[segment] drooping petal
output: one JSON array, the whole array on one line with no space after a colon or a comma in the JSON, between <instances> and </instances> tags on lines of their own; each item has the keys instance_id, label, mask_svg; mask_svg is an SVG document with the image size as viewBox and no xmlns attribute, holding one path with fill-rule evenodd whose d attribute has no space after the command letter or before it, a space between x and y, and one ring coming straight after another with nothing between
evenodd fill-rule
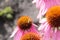
<instances>
[{"instance_id":1,"label":"drooping petal","mask_svg":"<svg viewBox=\"0 0 60 40\"><path fill-rule=\"evenodd\" d=\"M48 27L46 31L44 31L43 36L43 40L60 40L60 30L56 30L58 31L56 33L55 30L54 31L52 27L49 28L49 24Z\"/></svg>"},{"instance_id":2,"label":"drooping petal","mask_svg":"<svg viewBox=\"0 0 60 40\"><path fill-rule=\"evenodd\" d=\"M40 34L42 34L43 39L41 40L50 40L50 29L51 29L49 25L50 24L45 23L45 24L40 27L44 27L45 28L41 29Z\"/></svg>"},{"instance_id":3,"label":"drooping petal","mask_svg":"<svg viewBox=\"0 0 60 40\"><path fill-rule=\"evenodd\" d=\"M58 39L56 40L60 40L60 30L57 30L56 36L57 35L56 37Z\"/></svg>"},{"instance_id":4,"label":"drooping petal","mask_svg":"<svg viewBox=\"0 0 60 40\"><path fill-rule=\"evenodd\" d=\"M46 23L44 31L46 32L50 29L50 25L47 23Z\"/></svg>"},{"instance_id":5,"label":"drooping petal","mask_svg":"<svg viewBox=\"0 0 60 40\"><path fill-rule=\"evenodd\" d=\"M43 21L39 27L38 30L42 30L46 28L46 25L49 23L45 22L47 21L43 19L42 21Z\"/></svg>"},{"instance_id":6,"label":"drooping petal","mask_svg":"<svg viewBox=\"0 0 60 40\"><path fill-rule=\"evenodd\" d=\"M51 27L50 32L50 39L53 40L57 40L57 34L56 36L57 32L55 32L54 28Z\"/></svg>"},{"instance_id":7,"label":"drooping petal","mask_svg":"<svg viewBox=\"0 0 60 40\"><path fill-rule=\"evenodd\" d=\"M42 34L43 38L42 40L53 40L56 36L52 29L51 30L51 26L47 23L49 22L42 20L45 22L41 23L41 24L39 28L38 29L40 30L40 34ZM54 37L53 38L53 36L54 36Z\"/></svg>"},{"instance_id":8,"label":"drooping petal","mask_svg":"<svg viewBox=\"0 0 60 40\"><path fill-rule=\"evenodd\" d=\"M44 1L42 0L36 0L36 6L39 10L40 8L40 7L44 5Z\"/></svg>"},{"instance_id":9,"label":"drooping petal","mask_svg":"<svg viewBox=\"0 0 60 40\"><path fill-rule=\"evenodd\" d=\"M16 27L10 37L10 38L14 37L14 36L19 29L20 28Z\"/></svg>"},{"instance_id":10,"label":"drooping petal","mask_svg":"<svg viewBox=\"0 0 60 40\"><path fill-rule=\"evenodd\" d=\"M50 25L48 23L45 27L43 35L43 40L53 40L52 36L53 36L56 34L53 35L53 31ZM55 38L56 37L54 37L54 38Z\"/></svg>"},{"instance_id":11,"label":"drooping petal","mask_svg":"<svg viewBox=\"0 0 60 40\"><path fill-rule=\"evenodd\" d=\"M44 29L40 30L43 31L43 40L60 40L60 30L55 31L57 30L53 30L53 28L48 24L47 24ZM42 27L44 27L43 25ZM41 34L41 33L40 32L40 34Z\"/></svg>"},{"instance_id":12,"label":"drooping petal","mask_svg":"<svg viewBox=\"0 0 60 40\"><path fill-rule=\"evenodd\" d=\"M14 36L13 40L20 40L21 37L23 33L24 32L19 29Z\"/></svg>"},{"instance_id":13,"label":"drooping petal","mask_svg":"<svg viewBox=\"0 0 60 40\"><path fill-rule=\"evenodd\" d=\"M15 34L13 39L16 40L20 40L21 36L23 36L25 33L30 32L39 33L35 27L36 25L33 24L30 29L26 30L20 30L18 26L18 30Z\"/></svg>"},{"instance_id":14,"label":"drooping petal","mask_svg":"<svg viewBox=\"0 0 60 40\"><path fill-rule=\"evenodd\" d=\"M18 30L15 34L13 40L20 40L21 36L22 36L26 33L30 31L26 30L21 30L18 26Z\"/></svg>"},{"instance_id":15,"label":"drooping petal","mask_svg":"<svg viewBox=\"0 0 60 40\"><path fill-rule=\"evenodd\" d=\"M36 27L35 26L37 25L32 25L31 29L30 27L30 32L32 32L39 33Z\"/></svg>"},{"instance_id":16,"label":"drooping petal","mask_svg":"<svg viewBox=\"0 0 60 40\"><path fill-rule=\"evenodd\" d=\"M44 1L42 0L37 0L36 6L39 10L39 14L37 15L37 19L41 20L42 19L42 15L45 15L41 13L45 13L46 12L45 5ZM39 1L41 2L38 2Z\"/></svg>"},{"instance_id":17,"label":"drooping petal","mask_svg":"<svg viewBox=\"0 0 60 40\"><path fill-rule=\"evenodd\" d=\"M39 27L37 25L33 23L32 25L34 25L35 27Z\"/></svg>"},{"instance_id":18,"label":"drooping petal","mask_svg":"<svg viewBox=\"0 0 60 40\"><path fill-rule=\"evenodd\" d=\"M48 9L44 9L44 8L40 10L39 11L39 12L37 16L37 20L38 18L40 22L41 18L42 19L45 14L47 10Z\"/></svg>"},{"instance_id":19,"label":"drooping petal","mask_svg":"<svg viewBox=\"0 0 60 40\"><path fill-rule=\"evenodd\" d=\"M41 24L38 29L38 30L42 30L46 27L42 24Z\"/></svg>"}]
</instances>

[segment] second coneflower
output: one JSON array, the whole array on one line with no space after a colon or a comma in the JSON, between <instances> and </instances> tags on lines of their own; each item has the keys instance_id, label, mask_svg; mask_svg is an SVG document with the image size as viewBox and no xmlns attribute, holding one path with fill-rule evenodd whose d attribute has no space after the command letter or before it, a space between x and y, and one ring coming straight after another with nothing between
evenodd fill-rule
<instances>
[{"instance_id":1,"label":"second coneflower","mask_svg":"<svg viewBox=\"0 0 60 40\"><path fill-rule=\"evenodd\" d=\"M24 34L21 38L20 40L41 40L41 39L40 35L32 32L27 32L29 33Z\"/></svg>"},{"instance_id":2,"label":"second coneflower","mask_svg":"<svg viewBox=\"0 0 60 40\"><path fill-rule=\"evenodd\" d=\"M32 19L28 16L21 16L17 21L17 27L16 28L10 37L13 37L14 35L14 40L19 40L20 37L24 34L28 32L33 32L38 33L38 32L35 27L36 26L32 21Z\"/></svg>"},{"instance_id":3,"label":"second coneflower","mask_svg":"<svg viewBox=\"0 0 60 40\"><path fill-rule=\"evenodd\" d=\"M43 22L39 28L39 30L43 31L44 36L43 37L44 40L60 40L60 6L54 6L50 8L49 8L47 12L46 13L46 17L47 18L43 19L42 23Z\"/></svg>"}]
</instances>

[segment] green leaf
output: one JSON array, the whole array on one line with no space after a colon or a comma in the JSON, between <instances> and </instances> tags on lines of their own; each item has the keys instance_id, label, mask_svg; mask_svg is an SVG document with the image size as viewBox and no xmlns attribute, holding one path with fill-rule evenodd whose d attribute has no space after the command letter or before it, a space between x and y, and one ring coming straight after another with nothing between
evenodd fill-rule
<instances>
[{"instance_id":1,"label":"green leaf","mask_svg":"<svg viewBox=\"0 0 60 40\"><path fill-rule=\"evenodd\" d=\"M11 14L7 14L6 16L8 19L12 19L13 17Z\"/></svg>"},{"instance_id":2,"label":"green leaf","mask_svg":"<svg viewBox=\"0 0 60 40\"><path fill-rule=\"evenodd\" d=\"M9 14L7 13L12 14L13 12L13 11L11 7L7 7L2 11L6 14Z\"/></svg>"},{"instance_id":3,"label":"green leaf","mask_svg":"<svg viewBox=\"0 0 60 40\"><path fill-rule=\"evenodd\" d=\"M0 12L0 16L3 16L4 14L1 10Z\"/></svg>"}]
</instances>

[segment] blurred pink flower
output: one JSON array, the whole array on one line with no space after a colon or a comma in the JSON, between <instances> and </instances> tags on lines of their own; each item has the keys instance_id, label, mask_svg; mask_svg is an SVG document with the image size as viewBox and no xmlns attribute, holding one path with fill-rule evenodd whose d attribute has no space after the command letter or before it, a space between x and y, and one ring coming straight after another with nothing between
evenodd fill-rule
<instances>
[{"instance_id":1,"label":"blurred pink flower","mask_svg":"<svg viewBox=\"0 0 60 40\"><path fill-rule=\"evenodd\" d=\"M48 22L44 20L47 20L45 18L43 19L44 21L43 24L42 22L39 28L38 29L39 31L43 33L43 39L41 40L60 40L60 30L56 29L58 28L53 28L47 23Z\"/></svg>"},{"instance_id":2,"label":"blurred pink flower","mask_svg":"<svg viewBox=\"0 0 60 40\"><path fill-rule=\"evenodd\" d=\"M48 9L49 8L53 6L60 5L60 0L33 0L32 4L33 3L35 3L37 8L39 9L39 13L37 17L40 21L42 19L42 15L43 17Z\"/></svg>"},{"instance_id":3,"label":"blurred pink flower","mask_svg":"<svg viewBox=\"0 0 60 40\"><path fill-rule=\"evenodd\" d=\"M40 21L41 23L41 24L38 29L39 31L43 33L43 40L60 40L60 6L56 6L49 8L48 11L47 11L45 16L47 16Z\"/></svg>"},{"instance_id":4,"label":"blurred pink flower","mask_svg":"<svg viewBox=\"0 0 60 40\"><path fill-rule=\"evenodd\" d=\"M38 32L35 27L37 27L37 25L33 24L32 24L31 28L27 30L22 30L18 27L16 27L16 28L10 37L10 38L13 37L14 37L13 40L20 40L21 36L23 36L25 33L30 32L38 33Z\"/></svg>"}]
</instances>

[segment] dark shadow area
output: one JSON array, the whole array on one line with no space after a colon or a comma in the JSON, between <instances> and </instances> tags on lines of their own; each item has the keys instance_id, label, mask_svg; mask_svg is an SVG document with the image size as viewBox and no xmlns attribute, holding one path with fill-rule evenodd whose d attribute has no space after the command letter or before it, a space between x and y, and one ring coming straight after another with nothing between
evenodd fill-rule
<instances>
[{"instance_id":1,"label":"dark shadow area","mask_svg":"<svg viewBox=\"0 0 60 40\"><path fill-rule=\"evenodd\" d=\"M34 23L35 24L39 26L40 24L38 20L35 20Z\"/></svg>"},{"instance_id":2,"label":"dark shadow area","mask_svg":"<svg viewBox=\"0 0 60 40\"><path fill-rule=\"evenodd\" d=\"M4 35L3 36L7 34L7 32L4 26L4 22L6 21L2 20L4 19L0 17L0 34Z\"/></svg>"},{"instance_id":3,"label":"dark shadow area","mask_svg":"<svg viewBox=\"0 0 60 40\"><path fill-rule=\"evenodd\" d=\"M5 0L0 0L0 3L4 1Z\"/></svg>"}]
</instances>

